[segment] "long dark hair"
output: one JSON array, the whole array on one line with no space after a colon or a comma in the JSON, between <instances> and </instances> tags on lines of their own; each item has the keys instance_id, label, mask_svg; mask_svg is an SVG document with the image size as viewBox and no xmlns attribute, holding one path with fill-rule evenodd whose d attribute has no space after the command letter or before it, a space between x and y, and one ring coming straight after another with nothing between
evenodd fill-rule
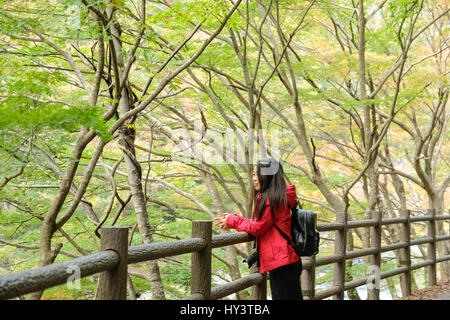
<instances>
[{"instance_id":1,"label":"long dark hair","mask_svg":"<svg viewBox=\"0 0 450 320\"><path fill-rule=\"evenodd\" d=\"M269 199L272 218L274 218L274 214L275 210L279 209L282 205L287 203L286 194L286 183L284 177L283 169L280 163L276 160L272 158L265 158L257 161L257 175L259 182L260 188L259 192L255 190L256 216L256 220L260 220L265 209L267 199ZM262 195L258 203L256 200L260 193Z\"/></svg>"}]
</instances>

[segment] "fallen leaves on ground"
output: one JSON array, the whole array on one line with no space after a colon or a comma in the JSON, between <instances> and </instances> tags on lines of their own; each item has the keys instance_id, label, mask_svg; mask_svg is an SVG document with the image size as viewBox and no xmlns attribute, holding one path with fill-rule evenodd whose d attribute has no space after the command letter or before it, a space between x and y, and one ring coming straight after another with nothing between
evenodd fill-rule
<instances>
[{"instance_id":1,"label":"fallen leaves on ground","mask_svg":"<svg viewBox=\"0 0 450 320\"><path fill-rule=\"evenodd\" d=\"M450 279L442 280L436 283L435 285L426 287L413 293L412 295L400 298L394 300L450 300Z\"/></svg>"}]
</instances>

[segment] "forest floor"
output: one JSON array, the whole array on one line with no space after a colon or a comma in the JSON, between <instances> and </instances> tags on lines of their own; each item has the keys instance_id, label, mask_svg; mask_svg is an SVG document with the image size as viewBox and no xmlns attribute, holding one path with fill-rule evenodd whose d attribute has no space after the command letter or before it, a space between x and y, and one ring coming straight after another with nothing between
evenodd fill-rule
<instances>
[{"instance_id":1,"label":"forest floor","mask_svg":"<svg viewBox=\"0 0 450 320\"><path fill-rule=\"evenodd\" d=\"M412 295L405 297L394 299L397 300L450 300L450 279L442 280L436 283L435 285L426 287L413 293Z\"/></svg>"}]
</instances>

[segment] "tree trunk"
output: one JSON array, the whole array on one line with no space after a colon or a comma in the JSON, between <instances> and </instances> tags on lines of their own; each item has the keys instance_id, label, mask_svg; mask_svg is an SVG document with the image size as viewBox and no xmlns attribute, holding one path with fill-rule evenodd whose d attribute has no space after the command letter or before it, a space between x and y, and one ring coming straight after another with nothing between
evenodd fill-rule
<instances>
[{"instance_id":1,"label":"tree trunk","mask_svg":"<svg viewBox=\"0 0 450 320\"><path fill-rule=\"evenodd\" d=\"M434 208L437 215L441 214L445 214L444 209L444 198L439 194L432 199L431 204L431 208ZM438 256L445 256L450 254L450 246L449 241L438 241L436 247L438 252ZM446 261L439 264L439 268L441 276L441 279L450 279L450 261ZM442 235L446 234L444 225L444 221L436 221L436 235Z\"/></svg>"},{"instance_id":2,"label":"tree trunk","mask_svg":"<svg viewBox=\"0 0 450 320\"><path fill-rule=\"evenodd\" d=\"M353 260L349 259L346 261L345 282L349 282L353 280L354 279L352 274L351 273L351 268L353 264ZM353 237L353 233L350 229L347 233L347 251L352 251L354 250ZM355 287L354 289L348 290L347 292L349 299L350 300L361 300L361 299Z\"/></svg>"},{"instance_id":3,"label":"tree trunk","mask_svg":"<svg viewBox=\"0 0 450 320\"><path fill-rule=\"evenodd\" d=\"M397 291L395 284L395 280L391 278L386 278L387 285L389 290L393 300L399 297Z\"/></svg>"},{"instance_id":4,"label":"tree trunk","mask_svg":"<svg viewBox=\"0 0 450 320\"><path fill-rule=\"evenodd\" d=\"M121 127L119 130L119 144L124 153L124 155L132 198L138 224L138 228L142 238L143 243L148 244L153 242L153 239L146 206L146 201L142 184L142 169L136 158L134 145L135 137L135 130L130 127ZM159 300L164 300L165 298L164 290L162 285L159 267L157 260L153 260L146 262L149 270L151 289L153 298Z\"/></svg>"},{"instance_id":5,"label":"tree trunk","mask_svg":"<svg viewBox=\"0 0 450 320\"><path fill-rule=\"evenodd\" d=\"M51 245L51 241L56 229L56 223L57 217L63 205L72 185L75 174L82 154L87 145L95 136L95 131L84 128L79 135L72 153L72 158L73 160L69 165L61 181L58 193L47 213L44 218L40 235L40 250L39 266L42 267L53 263L62 245L59 243L56 249L52 250ZM40 291L29 295L29 299L34 300L39 300L44 292Z\"/></svg>"},{"instance_id":6,"label":"tree trunk","mask_svg":"<svg viewBox=\"0 0 450 320\"><path fill-rule=\"evenodd\" d=\"M119 128L119 145L124 153L124 156L131 193L138 224L138 228L144 244L152 243L153 241L146 205L147 200L144 194L142 182L142 169L136 158L135 147L135 143L136 133L131 122L127 121ZM132 102L130 100L131 90L126 84L123 72L125 66L119 28L116 24L112 23L110 27L110 31L112 36L112 43L109 44L114 47L111 54L116 56L117 65L119 69L119 83L124 83L119 102L120 114L124 114L133 109ZM147 262L149 272L152 295L154 299L161 300L165 299L164 289L162 285L159 267L157 260L152 260ZM114 6L109 6L106 10L107 16L112 18ZM114 89L119 90L119 88Z\"/></svg>"},{"instance_id":7,"label":"tree trunk","mask_svg":"<svg viewBox=\"0 0 450 320\"><path fill-rule=\"evenodd\" d=\"M213 201L213 207L212 211L220 215L222 213L227 212L220 197L220 195L214 182L210 174L200 170L201 175L202 174L205 185L209 192ZM227 256L227 267L229 268L230 276L233 281L241 278L242 277L240 272L236 249L234 246L228 246L224 248ZM236 293L238 300L245 300L249 299L249 295L247 291L241 291ZM227 231L220 231L223 233L229 232ZM202 169L207 169L205 165Z\"/></svg>"}]
</instances>

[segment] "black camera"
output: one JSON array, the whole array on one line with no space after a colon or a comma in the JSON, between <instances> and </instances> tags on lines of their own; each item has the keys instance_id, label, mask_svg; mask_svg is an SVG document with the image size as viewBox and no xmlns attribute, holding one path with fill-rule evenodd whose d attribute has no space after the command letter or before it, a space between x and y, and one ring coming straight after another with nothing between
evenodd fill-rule
<instances>
[{"instance_id":1,"label":"black camera","mask_svg":"<svg viewBox=\"0 0 450 320\"><path fill-rule=\"evenodd\" d=\"M257 251L255 251L245 259L244 258L243 262L247 263L249 268L251 268L254 263L258 261L259 261L259 252Z\"/></svg>"}]
</instances>

